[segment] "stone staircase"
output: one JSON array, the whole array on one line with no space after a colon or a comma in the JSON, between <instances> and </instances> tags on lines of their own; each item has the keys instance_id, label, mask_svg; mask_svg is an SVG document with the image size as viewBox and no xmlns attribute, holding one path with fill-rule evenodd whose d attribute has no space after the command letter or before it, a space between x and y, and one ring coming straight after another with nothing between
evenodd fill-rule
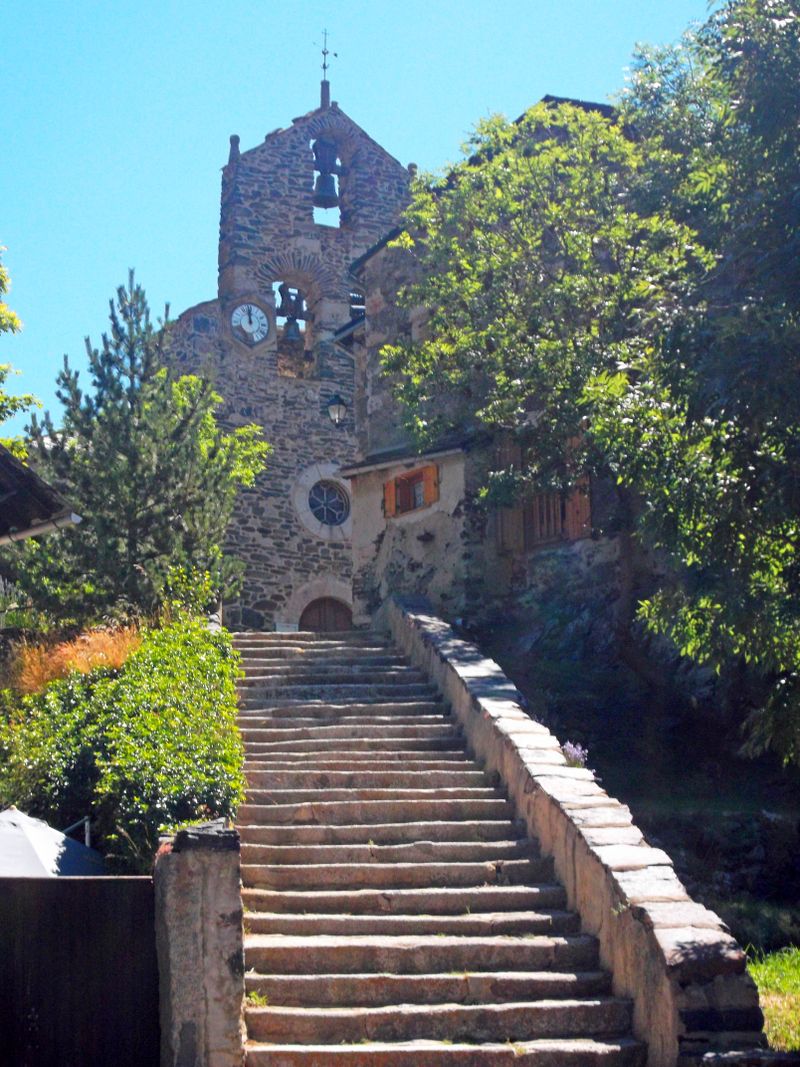
<instances>
[{"instance_id":1,"label":"stone staircase","mask_svg":"<svg viewBox=\"0 0 800 1067\"><path fill-rule=\"evenodd\" d=\"M246 748L247 798L239 810L245 927L247 1067L524 1067L635 1067L645 1063L645 1047L631 1037L631 1003L612 995L609 975L599 968L596 940L581 933L578 915L568 911L550 861L526 835L510 804L468 755L448 711L426 679L381 639L370 633L236 634L246 674L240 689L240 724Z\"/></svg>"}]
</instances>

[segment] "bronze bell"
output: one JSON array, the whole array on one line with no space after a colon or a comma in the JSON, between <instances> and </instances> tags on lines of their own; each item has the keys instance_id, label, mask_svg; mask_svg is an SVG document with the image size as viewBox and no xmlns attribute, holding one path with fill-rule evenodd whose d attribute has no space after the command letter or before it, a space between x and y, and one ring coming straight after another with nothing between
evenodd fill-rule
<instances>
[{"instance_id":1,"label":"bronze bell","mask_svg":"<svg viewBox=\"0 0 800 1067\"><path fill-rule=\"evenodd\" d=\"M313 198L313 203L315 207L324 208L331 208L339 206L339 199L334 175L329 173L321 173L316 176Z\"/></svg>"},{"instance_id":2,"label":"bronze bell","mask_svg":"<svg viewBox=\"0 0 800 1067\"><path fill-rule=\"evenodd\" d=\"M302 335L296 318L289 317L284 325L283 340L289 342L295 342L301 340Z\"/></svg>"}]
</instances>

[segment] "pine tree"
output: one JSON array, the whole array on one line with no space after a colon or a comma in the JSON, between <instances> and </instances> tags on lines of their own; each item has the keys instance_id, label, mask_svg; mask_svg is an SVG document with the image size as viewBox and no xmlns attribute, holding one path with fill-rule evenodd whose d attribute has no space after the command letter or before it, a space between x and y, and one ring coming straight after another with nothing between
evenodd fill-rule
<instances>
[{"instance_id":1,"label":"pine tree","mask_svg":"<svg viewBox=\"0 0 800 1067\"><path fill-rule=\"evenodd\" d=\"M57 430L49 413L30 427L32 457L43 476L59 487L83 520L80 526L16 550L14 577L36 605L60 620L83 621L105 615L149 614L156 611L177 584L198 608L235 588L239 567L221 552L238 487L252 485L269 449L255 424L224 433L217 424L214 412L220 400L209 381L193 376L177 377L168 370L166 356L170 324L153 325L144 291L130 274L128 287L120 287L110 305L110 329L97 349L86 340L91 389L85 392L67 357L58 379L57 395L64 408L62 424Z\"/></svg>"}]
</instances>

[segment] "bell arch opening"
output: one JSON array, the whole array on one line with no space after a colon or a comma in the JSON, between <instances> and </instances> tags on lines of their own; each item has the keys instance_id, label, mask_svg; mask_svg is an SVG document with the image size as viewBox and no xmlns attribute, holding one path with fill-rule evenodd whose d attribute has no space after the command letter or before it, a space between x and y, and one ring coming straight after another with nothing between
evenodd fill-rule
<instances>
[{"instance_id":1,"label":"bell arch opening","mask_svg":"<svg viewBox=\"0 0 800 1067\"><path fill-rule=\"evenodd\" d=\"M313 214L315 224L336 228L340 228L342 224L340 190L340 180L344 170L337 143L329 136L323 135L309 143L314 157Z\"/></svg>"},{"instance_id":2,"label":"bell arch opening","mask_svg":"<svg viewBox=\"0 0 800 1067\"><path fill-rule=\"evenodd\" d=\"M304 378L313 376L313 316L309 308L309 302L306 290L288 280L282 279L271 283L275 298L277 337L277 368L279 374L287 377Z\"/></svg>"}]
</instances>

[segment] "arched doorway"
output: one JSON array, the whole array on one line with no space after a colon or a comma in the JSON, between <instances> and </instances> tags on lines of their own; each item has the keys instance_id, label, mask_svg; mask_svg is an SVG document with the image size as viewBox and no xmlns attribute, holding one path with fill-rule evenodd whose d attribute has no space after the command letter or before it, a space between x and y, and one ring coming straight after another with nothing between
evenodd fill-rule
<instances>
[{"instance_id":1,"label":"arched doorway","mask_svg":"<svg viewBox=\"0 0 800 1067\"><path fill-rule=\"evenodd\" d=\"M320 632L348 630L352 628L352 610L348 605L339 600L329 597L323 597L310 602L302 612L299 622L299 630Z\"/></svg>"}]
</instances>

